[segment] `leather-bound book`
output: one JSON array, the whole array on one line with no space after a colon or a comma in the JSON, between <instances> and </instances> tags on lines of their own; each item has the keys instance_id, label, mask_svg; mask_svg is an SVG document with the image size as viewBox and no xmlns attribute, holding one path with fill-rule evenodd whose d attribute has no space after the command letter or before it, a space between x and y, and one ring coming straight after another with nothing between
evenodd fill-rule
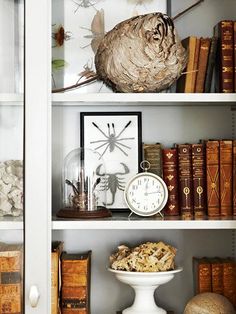
<instances>
[{"instance_id":1,"label":"leather-bound book","mask_svg":"<svg viewBox=\"0 0 236 314\"><path fill-rule=\"evenodd\" d=\"M233 140L233 215L236 215L236 140Z\"/></svg>"},{"instance_id":2,"label":"leather-bound book","mask_svg":"<svg viewBox=\"0 0 236 314\"><path fill-rule=\"evenodd\" d=\"M191 150L191 144L179 144L178 147L178 163L179 185L179 196L180 208L180 212L183 218L192 218L193 214L193 200L192 177L192 173Z\"/></svg>"},{"instance_id":3,"label":"leather-bound book","mask_svg":"<svg viewBox=\"0 0 236 314\"><path fill-rule=\"evenodd\" d=\"M90 283L91 261L91 250L85 253L69 254L63 252L61 258L62 283L61 292L61 308L62 314L90 314Z\"/></svg>"},{"instance_id":4,"label":"leather-bound book","mask_svg":"<svg viewBox=\"0 0 236 314\"><path fill-rule=\"evenodd\" d=\"M236 92L236 21L234 21L234 92Z\"/></svg>"},{"instance_id":5,"label":"leather-bound book","mask_svg":"<svg viewBox=\"0 0 236 314\"><path fill-rule=\"evenodd\" d=\"M209 259L205 258L195 258L194 256L193 261L193 266L194 286L194 291L195 295L201 293L207 292L211 292L212 290L211 263Z\"/></svg>"},{"instance_id":6,"label":"leather-bound book","mask_svg":"<svg viewBox=\"0 0 236 314\"><path fill-rule=\"evenodd\" d=\"M205 167L206 167L205 160L205 146L202 142L201 144L192 144L192 163L193 185L193 199L194 215L197 216L202 216L206 214L206 184Z\"/></svg>"},{"instance_id":7,"label":"leather-bound book","mask_svg":"<svg viewBox=\"0 0 236 314\"><path fill-rule=\"evenodd\" d=\"M143 146L143 156L145 160L149 161L150 165L150 169L148 171L152 173L156 174L161 177L162 177L162 173L161 148L161 143L149 144L144 143Z\"/></svg>"},{"instance_id":8,"label":"leather-bound book","mask_svg":"<svg viewBox=\"0 0 236 314\"><path fill-rule=\"evenodd\" d=\"M230 93L234 92L234 25L233 21L229 20L223 20L216 25L214 29L214 35L219 38L218 46L217 59L216 84L216 92Z\"/></svg>"},{"instance_id":9,"label":"leather-bound book","mask_svg":"<svg viewBox=\"0 0 236 314\"><path fill-rule=\"evenodd\" d=\"M222 260L218 258L215 258L211 260L212 279L212 292L220 294L223 294L223 265Z\"/></svg>"},{"instance_id":10,"label":"leather-bound book","mask_svg":"<svg viewBox=\"0 0 236 314\"><path fill-rule=\"evenodd\" d=\"M22 302L23 292L23 286L22 288L23 280L22 274L23 264L23 247L21 244L19 245L0 243L0 314L19 314L23 313L23 306Z\"/></svg>"},{"instance_id":11,"label":"leather-bound book","mask_svg":"<svg viewBox=\"0 0 236 314\"><path fill-rule=\"evenodd\" d=\"M164 209L164 214L170 216L179 215L180 213L179 209L178 190L178 153L176 148L172 148L168 149L163 149L162 151L163 169L163 179L167 186L168 190L168 199L166 205Z\"/></svg>"},{"instance_id":12,"label":"leather-bound book","mask_svg":"<svg viewBox=\"0 0 236 314\"><path fill-rule=\"evenodd\" d=\"M207 67L206 74L204 91L206 92L204 93L210 93L212 84L213 72L215 65L217 48L218 38L214 36L211 39L211 44L209 52Z\"/></svg>"},{"instance_id":13,"label":"leather-bound book","mask_svg":"<svg viewBox=\"0 0 236 314\"><path fill-rule=\"evenodd\" d=\"M211 43L211 38L202 38L201 36L200 41L199 59L198 62L198 70L196 78L195 91L197 93L203 93L204 91L205 82L206 74L208 59L209 52Z\"/></svg>"},{"instance_id":14,"label":"leather-bound book","mask_svg":"<svg viewBox=\"0 0 236 314\"><path fill-rule=\"evenodd\" d=\"M236 306L236 291L235 286L236 288L235 279L235 270L236 265L234 260L230 258L223 260L223 295L228 298L229 301L235 306Z\"/></svg>"},{"instance_id":15,"label":"leather-bound book","mask_svg":"<svg viewBox=\"0 0 236 314\"><path fill-rule=\"evenodd\" d=\"M219 216L220 214L220 208L219 187L219 141L215 140L210 140L206 142L206 161L207 183L207 211L208 215L213 217L215 216Z\"/></svg>"},{"instance_id":16,"label":"leather-bound book","mask_svg":"<svg viewBox=\"0 0 236 314\"><path fill-rule=\"evenodd\" d=\"M60 308L59 299L60 293L59 295L60 288L60 284L61 280L60 275L61 274L60 269L60 257L63 247L63 243L59 241L56 241L52 243L51 262L51 314L56 314L60 313Z\"/></svg>"},{"instance_id":17,"label":"leather-bound book","mask_svg":"<svg viewBox=\"0 0 236 314\"><path fill-rule=\"evenodd\" d=\"M220 140L220 207L221 215L224 216L231 216L232 214L232 170L232 140Z\"/></svg>"},{"instance_id":18,"label":"leather-bound book","mask_svg":"<svg viewBox=\"0 0 236 314\"><path fill-rule=\"evenodd\" d=\"M196 73L198 58L198 52L199 42L195 36L190 36L182 40L182 44L184 47L188 52L188 61L187 66L185 70L186 74L181 75L177 82L177 92L184 93L192 93L194 92L196 77Z\"/></svg>"}]
</instances>

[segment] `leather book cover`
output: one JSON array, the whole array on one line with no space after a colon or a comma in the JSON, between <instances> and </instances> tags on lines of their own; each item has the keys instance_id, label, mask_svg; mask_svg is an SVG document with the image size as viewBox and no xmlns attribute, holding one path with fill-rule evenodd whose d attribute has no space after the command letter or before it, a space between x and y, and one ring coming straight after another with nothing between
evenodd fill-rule
<instances>
[{"instance_id":1,"label":"leather book cover","mask_svg":"<svg viewBox=\"0 0 236 314\"><path fill-rule=\"evenodd\" d=\"M22 275L23 265L23 245L17 245L1 243L0 246L0 314L19 314L23 313L23 279Z\"/></svg>"},{"instance_id":2,"label":"leather book cover","mask_svg":"<svg viewBox=\"0 0 236 314\"><path fill-rule=\"evenodd\" d=\"M201 143L202 144L192 144L192 162L193 184L193 199L194 215L197 216L202 216L206 214L206 186L205 165L206 167L205 160L205 145Z\"/></svg>"},{"instance_id":3,"label":"leather book cover","mask_svg":"<svg viewBox=\"0 0 236 314\"><path fill-rule=\"evenodd\" d=\"M222 216L231 216L232 214L232 140L220 140L220 211Z\"/></svg>"},{"instance_id":4,"label":"leather book cover","mask_svg":"<svg viewBox=\"0 0 236 314\"><path fill-rule=\"evenodd\" d=\"M210 140L206 142L206 160L207 182L207 207L208 215L213 217L215 216L219 216L220 214L220 208L219 187L219 141L215 140Z\"/></svg>"},{"instance_id":5,"label":"leather book cover","mask_svg":"<svg viewBox=\"0 0 236 314\"><path fill-rule=\"evenodd\" d=\"M211 39L211 43L208 58L207 68L206 72L205 85L204 89L205 93L210 93L212 84L213 72L215 65L217 48L218 40L218 38L214 36Z\"/></svg>"},{"instance_id":6,"label":"leather book cover","mask_svg":"<svg viewBox=\"0 0 236 314\"><path fill-rule=\"evenodd\" d=\"M63 243L59 241L56 241L52 243L51 262L51 314L60 314L60 306L59 301L60 293L59 295L61 279L60 264L60 256L62 252L63 248Z\"/></svg>"},{"instance_id":7,"label":"leather book cover","mask_svg":"<svg viewBox=\"0 0 236 314\"><path fill-rule=\"evenodd\" d=\"M205 82L207 65L209 52L210 48L211 40L210 38L202 38L201 36L200 41L199 59L198 62L198 70L196 78L195 91L197 93L203 93L204 91Z\"/></svg>"},{"instance_id":8,"label":"leather book cover","mask_svg":"<svg viewBox=\"0 0 236 314\"><path fill-rule=\"evenodd\" d=\"M90 284L91 262L91 251L84 253L68 254L65 252L62 253L61 260L62 284L61 291L61 308L62 314L90 314Z\"/></svg>"},{"instance_id":9,"label":"leather book cover","mask_svg":"<svg viewBox=\"0 0 236 314\"><path fill-rule=\"evenodd\" d=\"M191 150L191 144L179 144L178 147L178 162L179 184L179 194L180 208L180 212L183 218L192 218L193 214L193 201L192 178L192 173Z\"/></svg>"},{"instance_id":10,"label":"leather book cover","mask_svg":"<svg viewBox=\"0 0 236 314\"><path fill-rule=\"evenodd\" d=\"M230 258L223 260L223 295L228 298L229 301L235 306L236 306L236 294L235 275L236 265L234 260Z\"/></svg>"},{"instance_id":11,"label":"leather book cover","mask_svg":"<svg viewBox=\"0 0 236 314\"><path fill-rule=\"evenodd\" d=\"M233 215L236 215L236 140L233 140Z\"/></svg>"},{"instance_id":12,"label":"leather book cover","mask_svg":"<svg viewBox=\"0 0 236 314\"><path fill-rule=\"evenodd\" d=\"M234 93L234 25L233 21L229 20L223 20L216 25L214 29L214 35L218 37L219 39L217 57L217 65L216 78L216 92L230 93Z\"/></svg>"},{"instance_id":13,"label":"leather book cover","mask_svg":"<svg viewBox=\"0 0 236 314\"><path fill-rule=\"evenodd\" d=\"M190 36L182 40L182 44L184 47L188 52L188 61L187 66L185 70L186 73L181 75L177 82L177 92L184 93L193 93L194 91L196 76L196 72L194 72L196 69L196 62L197 62L195 57L197 42L197 37L193 36Z\"/></svg>"},{"instance_id":14,"label":"leather book cover","mask_svg":"<svg viewBox=\"0 0 236 314\"><path fill-rule=\"evenodd\" d=\"M209 259L207 258L199 258L193 257L193 263L194 289L195 295L201 293L207 292L211 292L212 290L212 277L211 263Z\"/></svg>"},{"instance_id":15,"label":"leather book cover","mask_svg":"<svg viewBox=\"0 0 236 314\"><path fill-rule=\"evenodd\" d=\"M150 144L143 143L143 154L144 160L145 160L149 161L150 165L150 169L147 171L153 173L161 177L162 177L162 170L161 151L161 145L160 143Z\"/></svg>"},{"instance_id":16,"label":"leather book cover","mask_svg":"<svg viewBox=\"0 0 236 314\"><path fill-rule=\"evenodd\" d=\"M179 215L180 213L179 209L178 190L178 155L177 150L176 148L173 148L169 149L163 149L162 151L163 169L163 179L167 186L168 190L168 199L166 205L164 209L164 214L168 216L172 216Z\"/></svg>"},{"instance_id":17,"label":"leather book cover","mask_svg":"<svg viewBox=\"0 0 236 314\"><path fill-rule=\"evenodd\" d=\"M215 258L211 260L212 278L212 292L220 294L223 294L223 264L221 259L219 258Z\"/></svg>"},{"instance_id":18,"label":"leather book cover","mask_svg":"<svg viewBox=\"0 0 236 314\"><path fill-rule=\"evenodd\" d=\"M236 92L236 21L234 21L234 92Z\"/></svg>"}]
</instances>

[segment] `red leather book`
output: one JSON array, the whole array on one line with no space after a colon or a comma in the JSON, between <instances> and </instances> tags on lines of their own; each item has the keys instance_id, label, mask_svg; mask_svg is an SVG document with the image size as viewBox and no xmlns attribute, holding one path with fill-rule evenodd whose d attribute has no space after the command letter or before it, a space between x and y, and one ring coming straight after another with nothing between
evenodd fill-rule
<instances>
[{"instance_id":1,"label":"red leather book","mask_svg":"<svg viewBox=\"0 0 236 314\"><path fill-rule=\"evenodd\" d=\"M230 258L223 260L223 295L228 298L229 301L235 306L236 306L236 292L235 275L236 265L234 260Z\"/></svg>"},{"instance_id":2,"label":"red leather book","mask_svg":"<svg viewBox=\"0 0 236 314\"><path fill-rule=\"evenodd\" d=\"M220 214L220 209L219 188L219 141L215 140L210 140L206 142L206 161L207 183L207 212L209 216L219 216Z\"/></svg>"},{"instance_id":3,"label":"red leather book","mask_svg":"<svg viewBox=\"0 0 236 314\"><path fill-rule=\"evenodd\" d=\"M212 279L212 292L220 294L223 294L223 264L221 259L217 258L211 260Z\"/></svg>"},{"instance_id":4,"label":"red leather book","mask_svg":"<svg viewBox=\"0 0 236 314\"><path fill-rule=\"evenodd\" d=\"M225 216L229 216L232 215L232 140L221 140L220 143L220 209L221 215Z\"/></svg>"},{"instance_id":5,"label":"red leather book","mask_svg":"<svg viewBox=\"0 0 236 314\"><path fill-rule=\"evenodd\" d=\"M205 82L207 66L208 62L209 50L210 50L211 38L202 38L201 36L200 41L199 57L198 62L198 70L196 79L195 90L196 93L203 93L204 91Z\"/></svg>"},{"instance_id":6,"label":"red leather book","mask_svg":"<svg viewBox=\"0 0 236 314\"><path fill-rule=\"evenodd\" d=\"M216 82L216 92L230 93L234 92L234 25L233 21L229 20L225 20L220 22L215 26L214 30L215 36L219 37L219 47L217 56L218 62L217 61Z\"/></svg>"},{"instance_id":7,"label":"red leather book","mask_svg":"<svg viewBox=\"0 0 236 314\"><path fill-rule=\"evenodd\" d=\"M233 140L233 214L236 215L236 140Z\"/></svg>"},{"instance_id":8,"label":"red leather book","mask_svg":"<svg viewBox=\"0 0 236 314\"><path fill-rule=\"evenodd\" d=\"M184 219L185 218L192 218L193 214L193 200L192 179L192 172L191 151L191 144L179 144L178 147L178 162L179 184L179 192L180 208L180 212Z\"/></svg>"},{"instance_id":9,"label":"red leather book","mask_svg":"<svg viewBox=\"0 0 236 314\"><path fill-rule=\"evenodd\" d=\"M234 92L236 92L236 21L234 21Z\"/></svg>"},{"instance_id":10,"label":"red leather book","mask_svg":"<svg viewBox=\"0 0 236 314\"><path fill-rule=\"evenodd\" d=\"M205 163L205 148L204 144L192 144L192 161L193 183L193 199L194 215L197 216L202 216L207 213L206 212L206 187L205 168L206 164Z\"/></svg>"},{"instance_id":11,"label":"red leather book","mask_svg":"<svg viewBox=\"0 0 236 314\"><path fill-rule=\"evenodd\" d=\"M178 191L178 169L177 171L178 157L177 150L176 148L172 148L170 149L163 149L162 151L163 169L163 179L167 186L168 190L168 198L167 203L164 209L164 214L170 216L178 215L180 214L179 210Z\"/></svg>"},{"instance_id":12,"label":"red leather book","mask_svg":"<svg viewBox=\"0 0 236 314\"><path fill-rule=\"evenodd\" d=\"M68 254L64 252L61 257L62 286L61 289L61 308L62 314L90 314L90 281L91 259L91 251L81 254Z\"/></svg>"},{"instance_id":13,"label":"red leather book","mask_svg":"<svg viewBox=\"0 0 236 314\"><path fill-rule=\"evenodd\" d=\"M197 294L207 292L211 292L212 290L212 286L211 267L211 263L209 259L207 258L195 258L194 256L193 261L193 265L194 285L194 293Z\"/></svg>"}]
</instances>

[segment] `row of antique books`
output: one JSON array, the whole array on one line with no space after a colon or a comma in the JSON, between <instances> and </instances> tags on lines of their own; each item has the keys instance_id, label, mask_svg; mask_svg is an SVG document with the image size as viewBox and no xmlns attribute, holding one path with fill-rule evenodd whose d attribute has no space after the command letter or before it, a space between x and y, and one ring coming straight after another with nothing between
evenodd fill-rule
<instances>
[{"instance_id":1,"label":"row of antique books","mask_svg":"<svg viewBox=\"0 0 236 314\"><path fill-rule=\"evenodd\" d=\"M168 200L164 210L164 215L173 216L180 215L184 218L200 217L207 215L211 217L226 216L236 215L236 140L207 140L197 144L177 144L172 148L164 148L160 143L152 144L143 143L143 155L144 159L149 161L151 165L150 171L162 177L166 184L168 189Z\"/></svg>"},{"instance_id":2,"label":"row of antique books","mask_svg":"<svg viewBox=\"0 0 236 314\"><path fill-rule=\"evenodd\" d=\"M236 307L236 263L234 259L230 258L217 258L219 257L211 258L197 258L193 257L193 272L194 290L196 294L207 292L212 292L223 295Z\"/></svg>"},{"instance_id":3,"label":"row of antique books","mask_svg":"<svg viewBox=\"0 0 236 314\"><path fill-rule=\"evenodd\" d=\"M236 92L236 72L235 68L236 60L236 21L222 20L214 28L214 36L210 38L198 38L195 36L189 36L182 41L183 46L188 50L188 63L184 73L177 82L176 92L191 93L216 92L231 93Z\"/></svg>"}]
</instances>

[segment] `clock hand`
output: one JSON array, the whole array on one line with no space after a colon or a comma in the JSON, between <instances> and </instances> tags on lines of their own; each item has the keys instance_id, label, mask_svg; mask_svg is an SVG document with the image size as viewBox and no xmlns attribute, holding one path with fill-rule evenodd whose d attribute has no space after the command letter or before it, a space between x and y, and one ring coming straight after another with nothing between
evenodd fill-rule
<instances>
[{"instance_id":1,"label":"clock hand","mask_svg":"<svg viewBox=\"0 0 236 314\"><path fill-rule=\"evenodd\" d=\"M160 191L156 191L152 192L148 192L145 194L149 195L147 194L151 194L162 193Z\"/></svg>"}]
</instances>

